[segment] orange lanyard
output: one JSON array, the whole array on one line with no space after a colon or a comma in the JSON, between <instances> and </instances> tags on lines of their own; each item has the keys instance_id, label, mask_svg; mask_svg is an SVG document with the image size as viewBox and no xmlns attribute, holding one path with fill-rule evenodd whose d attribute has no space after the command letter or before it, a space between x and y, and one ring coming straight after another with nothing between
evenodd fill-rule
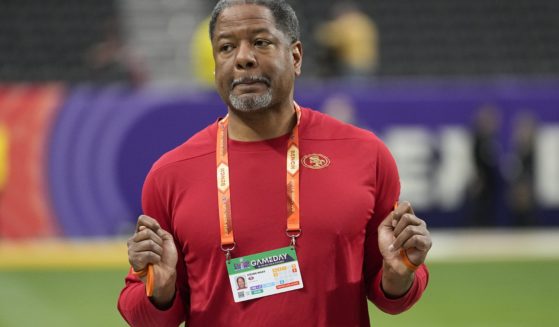
<instances>
[{"instance_id":1,"label":"orange lanyard","mask_svg":"<svg viewBox=\"0 0 559 327\"><path fill-rule=\"evenodd\" d=\"M225 252L228 259L230 258L230 252L235 248L236 244L234 240L231 209L231 204L228 150L227 142L228 138L228 115L218 123L216 156L217 172L217 184L220 227L221 245L221 249ZM299 106L295 104L295 110L297 117L297 122L290 135L287 148L287 171L286 175L287 195L287 203L288 213L286 235L291 238L291 244L295 246L295 239L301 235L300 222L299 184L299 130L298 130L301 114Z\"/></svg>"}]
</instances>

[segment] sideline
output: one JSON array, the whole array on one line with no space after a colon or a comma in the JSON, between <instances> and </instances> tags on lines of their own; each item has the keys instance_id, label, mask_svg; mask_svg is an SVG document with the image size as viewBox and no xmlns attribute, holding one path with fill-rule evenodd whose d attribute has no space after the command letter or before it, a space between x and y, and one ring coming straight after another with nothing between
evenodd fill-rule
<instances>
[{"instance_id":1,"label":"sideline","mask_svg":"<svg viewBox=\"0 0 559 327\"><path fill-rule=\"evenodd\" d=\"M437 229L432 231L433 245L427 260L434 262L475 261L519 261L542 260L559 260L559 228L522 229Z\"/></svg>"},{"instance_id":2,"label":"sideline","mask_svg":"<svg viewBox=\"0 0 559 327\"><path fill-rule=\"evenodd\" d=\"M0 242L0 270L31 269L80 269L103 268L118 268L127 269L128 265L126 239L114 238L112 239L58 239L23 241L4 241Z\"/></svg>"},{"instance_id":3,"label":"sideline","mask_svg":"<svg viewBox=\"0 0 559 327\"><path fill-rule=\"evenodd\" d=\"M474 229L432 229L433 245L428 257L428 262L466 262L552 260L559 260L559 227L549 229L530 229L526 230L510 229L494 229L490 230ZM35 269L90 269L94 268L105 269L128 269L126 238L111 238L109 239L60 239L21 241L8 241L4 240L0 242L0 270Z\"/></svg>"}]
</instances>

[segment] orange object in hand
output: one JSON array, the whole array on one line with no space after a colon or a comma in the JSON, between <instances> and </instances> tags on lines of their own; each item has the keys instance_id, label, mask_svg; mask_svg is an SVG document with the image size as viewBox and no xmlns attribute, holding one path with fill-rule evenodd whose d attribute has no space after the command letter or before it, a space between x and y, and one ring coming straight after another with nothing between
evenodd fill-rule
<instances>
[{"instance_id":1,"label":"orange object in hand","mask_svg":"<svg viewBox=\"0 0 559 327\"><path fill-rule=\"evenodd\" d=\"M414 272L420 267L412 263L407 255L406 250L402 249L400 251L400 255L402 259L403 264L410 270L413 272ZM394 206L394 210L396 210L398 206L398 202L395 202Z\"/></svg>"},{"instance_id":2,"label":"orange object in hand","mask_svg":"<svg viewBox=\"0 0 559 327\"><path fill-rule=\"evenodd\" d=\"M401 249L400 254L402 258L402 261L407 268L413 272L415 272L419 267L411 262L408 257L406 251L403 249Z\"/></svg>"},{"instance_id":3,"label":"orange object in hand","mask_svg":"<svg viewBox=\"0 0 559 327\"><path fill-rule=\"evenodd\" d=\"M138 271L135 271L132 267L132 272L135 276L140 277L142 277L147 276L146 281L146 293L149 298L153 295L154 287L154 269L152 264L148 264L148 266L142 270Z\"/></svg>"}]
</instances>

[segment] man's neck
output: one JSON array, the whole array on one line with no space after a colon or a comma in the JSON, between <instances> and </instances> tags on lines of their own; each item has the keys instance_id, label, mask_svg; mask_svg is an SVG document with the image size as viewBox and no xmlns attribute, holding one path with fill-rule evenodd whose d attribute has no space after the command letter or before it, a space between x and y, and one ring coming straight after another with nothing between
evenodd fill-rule
<instances>
[{"instance_id":1,"label":"man's neck","mask_svg":"<svg viewBox=\"0 0 559 327\"><path fill-rule=\"evenodd\" d=\"M283 107L274 109L266 109L253 112L241 112L237 110L229 109L229 125L228 132L231 139L239 141L259 141L276 138L291 132L296 123L296 117L293 102L289 105L284 105Z\"/></svg>"}]
</instances>

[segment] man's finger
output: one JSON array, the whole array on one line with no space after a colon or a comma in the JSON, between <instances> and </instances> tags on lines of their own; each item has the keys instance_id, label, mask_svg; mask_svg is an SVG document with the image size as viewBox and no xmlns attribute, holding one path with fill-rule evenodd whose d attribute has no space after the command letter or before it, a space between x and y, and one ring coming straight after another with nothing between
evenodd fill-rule
<instances>
[{"instance_id":1,"label":"man's finger","mask_svg":"<svg viewBox=\"0 0 559 327\"><path fill-rule=\"evenodd\" d=\"M140 271L146 268L148 264L158 264L161 260L161 256L153 252L149 251L142 252L136 252L131 254L129 258L129 262L135 271Z\"/></svg>"},{"instance_id":2,"label":"man's finger","mask_svg":"<svg viewBox=\"0 0 559 327\"><path fill-rule=\"evenodd\" d=\"M411 238L416 235L426 235L427 233L426 229L420 226L412 225L407 225L403 230L396 238L392 245L393 245L393 251L400 249L401 246L405 243Z\"/></svg>"},{"instance_id":3,"label":"man's finger","mask_svg":"<svg viewBox=\"0 0 559 327\"><path fill-rule=\"evenodd\" d=\"M393 228L392 222L394 221L394 211L393 211L389 213L379 225L379 229L384 227L384 228L388 227L389 228Z\"/></svg>"},{"instance_id":4,"label":"man's finger","mask_svg":"<svg viewBox=\"0 0 559 327\"><path fill-rule=\"evenodd\" d=\"M163 230L161 229L160 229L156 232L144 226L140 226L140 231L139 231L133 235L132 240L134 242L141 242L147 240L152 240L156 243L160 245L162 245L163 241L160 235L159 234L159 230Z\"/></svg>"},{"instance_id":5,"label":"man's finger","mask_svg":"<svg viewBox=\"0 0 559 327\"><path fill-rule=\"evenodd\" d=\"M402 246L402 248L407 250L408 249L414 248L418 250L423 252L427 252L431 248L432 244L431 238L429 236L416 234L417 235L414 235L405 242Z\"/></svg>"},{"instance_id":6,"label":"man's finger","mask_svg":"<svg viewBox=\"0 0 559 327\"><path fill-rule=\"evenodd\" d=\"M147 228L157 232L160 228L160 226L158 222L154 219L146 215L140 215L137 222L136 228L136 232L140 232L140 227L143 226L147 227Z\"/></svg>"},{"instance_id":7,"label":"man's finger","mask_svg":"<svg viewBox=\"0 0 559 327\"><path fill-rule=\"evenodd\" d=\"M395 227L397 223L401 218L404 214L409 213L413 215L415 215L412 207L410 202L408 201L400 201L402 202L397 202L394 207L394 213L393 217L394 221L392 222L392 226Z\"/></svg>"},{"instance_id":8,"label":"man's finger","mask_svg":"<svg viewBox=\"0 0 559 327\"><path fill-rule=\"evenodd\" d=\"M158 231L157 229L157 234L162 240L163 241L169 240L173 240L173 236L168 232L162 228L161 227Z\"/></svg>"},{"instance_id":9,"label":"man's finger","mask_svg":"<svg viewBox=\"0 0 559 327\"><path fill-rule=\"evenodd\" d=\"M150 251L155 253L159 255L160 257L163 253L163 247L152 240L145 240L135 244L131 249L132 252L145 252Z\"/></svg>"},{"instance_id":10,"label":"man's finger","mask_svg":"<svg viewBox=\"0 0 559 327\"><path fill-rule=\"evenodd\" d=\"M398 237L403 230L408 226L410 225L417 226L422 226L424 225L424 221L417 217L409 213L405 213L397 223L395 227L394 228L394 233L395 237Z\"/></svg>"}]
</instances>

